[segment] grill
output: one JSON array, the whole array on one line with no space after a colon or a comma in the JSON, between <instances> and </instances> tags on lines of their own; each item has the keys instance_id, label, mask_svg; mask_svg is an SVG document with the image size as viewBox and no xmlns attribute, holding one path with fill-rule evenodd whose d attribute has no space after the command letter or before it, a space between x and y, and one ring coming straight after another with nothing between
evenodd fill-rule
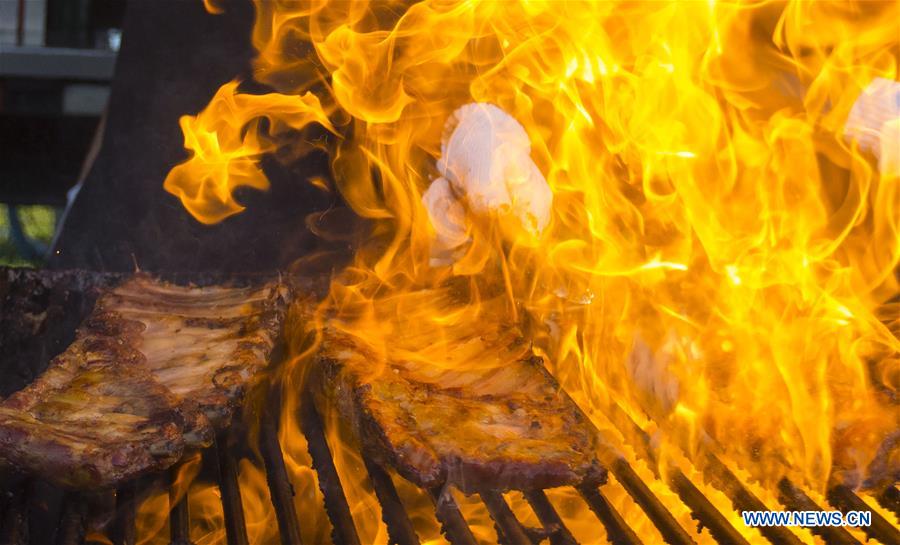
<instances>
[{"instance_id":1,"label":"grill","mask_svg":"<svg viewBox=\"0 0 900 545\"><path fill-rule=\"evenodd\" d=\"M131 545L139 542L135 522L138 503L148 493L168 486L170 502L168 512L169 542L174 545L189 545L192 520L186 494L177 495L175 484L180 467L174 467L168 475L156 475L130 482L113 493L63 493L34 478L8 477L3 486L0 544L51 543L70 545L85 543L89 521L103 520L102 506L109 506L104 532L115 545ZM239 463L246 454L249 437L256 437L282 544L303 544L300 530L306 519L295 507L293 486L278 438L280 402L277 395L270 395L268 403L254 414L259 434L249 434L240 419L217 438L214 445L202 452L204 475L217 483L221 497L226 538L229 545L249 544L238 476ZM323 421L309 395L303 397L296 420L301 426L332 528L332 541L339 545L358 545L362 543L326 437ZM493 520L500 543L514 545L548 542L552 545L571 545L578 542L544 491L537 489L522 492L541 525L533 528L521 523L502 492L485 489L476 494ZM8 290L7 297L43 297L37 305L49 308L58 303L69 306L67 324L78 323L70 315L85 313L92 289L109 283L118 276L87 273L17 273L13 269L9 275L18 279L19 287ZM685 545L697 542L694 528L684 528L621 452L604 442L601 457L610 474L641 509L668 545ZM828 505L818 504L800 487L785 479L778 484L779 500L785 509L802 511L828 509L872 511L872 525L864 529L867 537L886 544L900 543L900 533L892 523L870 507L863 498L844 484L834 484L826 494ZM705 528L719 544L748 544L745 538L682 471L675 468L655 478L664 479L692 514L699 530ZM391 543L406 545L421 543L388 469L380 466L364 453L360 452L370 483L378 500ZM606 540L613 545L631 545L643 542L610 500L606 483L581 483L576 490L604 528ZM710 453L702 460L705 479L729 498L735 511L757 511L781 507L764 504L732 469ZM446 489L427 490L444 535L453 545L474 545L477 541L452 493ZM610 418L626 436L639 438L631 448L652 467L658 467L648 436L620 409ZM829 545L860 543L845 528L822 527L811 530ZM762 526L759 533L773 545L789 545L802 543L790 529ZM900 492L894 485L873 496L882 507L900 518ZM212 279L195 275L178 279L209 283ZM33 289L37 278L44 291Z\"/></svg>"},{"instance_id":2,"label":"grill","mask_svg":"<svg viewBox=\"0 0 900 545\"><path fill-rule=\"evenodd\" d=\"M249 3L235 3L222 16L208 17L200 2L170 2L162 9L159 2L131 2L124 27L126 36L113 85L104 143L69 214L50 261L51 267L81 267L104 270L128 270L135 263L154 270L206 270L239 271L249 266L273 269L284 266L314 245L301 221L304 213L331 207L316 191L299 189L288 181L327 170L327 160L307 161L300 175L271 164L272 190L268 195L247 194L248 212L214 228L198 226L158 186L171 166L184 158L176 120L181 113L198 111L222 82L234 77L234 66L249 66ZM99 519L106 535L115 545L131 545L141 541L136 526L137 508L149 492L169 490L168 527L171 545L190 545L190 528L200 515L190 512L186 494L176 494L179 466L167 474L142 478L113 492L65 493L35 478L0 474L0 545L102 543L87 533ZM616 506L611 488L627 493L669 545L696 543L701 528L720 544L745 544L749 541L731 522L734 514L721 511L688 474L674 468L651 477L664 482L690 512L697 528L684 526L672 512L672 499L660 499L623 451L608 443L602 457L611 477L607 483L582 483L575 490L597 518L597 536L614 545L630 545L643 542ZM765 504L737 471L708 453L697 460L705 482L726 495L734 511L841 509L871 511L872 525L863 529L867 537L886 544L900 543L896 525L871 508L873 500L900 521L900 491L895 484L865 497L836 480L823 499L786 479L778 484L779 505ZM80 284L64 272L40 273L42 290L24 289L25 297L45 298L39 305L66 310L64 318L49 329L39 348L25 342L15 360L0 341L0 355L7 361L30 362L30 371L0 369L0 396L27 383L49 359L69 342L81 316L93 306L89 291L119 277L114 274L87 273L88 282ZM341 545L363 545L328 442L322 417L307 394L296 417L305 438L332 529L332 542ZM516 545L543 542L552 545L571 545L579 542L544 489L522 492L541 526L532 527L520 521L507 498L497 490L481 490L476 496L493 520L499 542ZM219 436L214 445L201 453L204 477L216 482L221 496L225 535L229 545L250 544L237 474L250 433L238 424ZM293 484L278 440L277 403L258 413L258 445L282 544L302 544L301 530L310 518L295 505ZM392 471L360 453L392 544L410 545L422 542L400 497ZM425 490L446 538L455 545L478 543L450 489ZM651 468L659 467L650 439L623 410L608 415L622 433L635 440L629 446ZM860 543L851 533L838 526L812 529L827 545ZM763 541L777 545L802 543L789 528L765 527L758 529ZM271 233L304 233L297 241L259 235ZM175 279L202 283L210 279L196 274ZM184 49L203 40L195 55L183 55Z\"/></svg>"}]
</instances>

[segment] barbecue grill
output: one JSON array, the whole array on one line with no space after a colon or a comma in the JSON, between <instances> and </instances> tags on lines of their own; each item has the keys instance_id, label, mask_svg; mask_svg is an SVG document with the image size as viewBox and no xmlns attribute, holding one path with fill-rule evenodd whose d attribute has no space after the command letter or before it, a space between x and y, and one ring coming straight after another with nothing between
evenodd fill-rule
<instances>
[{"instance_id":1,"label":"barbecue grill","mask_svg":"<svg viewBox=\"0 0 900 545\"><path fill-rule=\"evenodd\" d=\"M87 532L105 508L106 533L115 545L131 545L149 537L138 532L135 523L138 502L154 491L169 490L168 527L170 544L190 544L191 515L185 491L177 486L178 466L166 475L153 475L127 483L113 493L99 494L71 492L65 494L37 478L7 477L4 486L0 543L15 545L48 543L79 544L94 535ZM215 444L202 452L203 470L200 475L212 478L220 491L225 533L228 545L249 544L237 468L242 457L250 457L248 427L258 426L257 446L265 469L268 489L282 544L302 544L301 529L305 523L303 507L297 508L291 476L287 470L278 437L280 399L273 393L264 407L254 408L217 437ZM610 487L626 491L656 528L665 543L677 545L696 543L703 528L720 544L749 543L686 474L675 468L663 478L691 513L697 527L684 527L623 455L608 444L603 460L612 478L599 486L587 483L576 486L577 492L598 519L596 539L605 539L614 545L631 545L643 542L606 496ZM36 296L36 310L63 306L63 323L76 324L89 309L98 289L123 277L118 274L19 271L7 269L6 304ZM295 420L300 423L331 526L334 544L359 545L360 539L326 436L323 420L307 394ZM476 496L492 518L499 542L518 545L545 542L555 545L569 545L578 543L543 489L524 491L524 497L541 526L529 527L518 519L505 495L495 490L482 490ZM894 525L871 506L873 501L895 516L900 516L900 491L893 485L865 499L843 484L834 484L827 493L827 504L816 502L806 491L785 479L779 483L779 501L790 510L872 510L872 525L864 529L867 537L886 544L899 542L900 534ZM372 490L379 503L391 542L404 545L421 543L395 485L398 476L360 453ZM735 511L760 511L768 508L730 468L713 455L706 456L704 472L705 479L728 497ZM433 501L434 514L447 540L453 544L478 544L450 489L419 490ZM824 527L814 530L828 545L861 543L841 527ZM616 419L644 442L633 446L645 461L653 458L649 439L622 411ZM786 528L762 527L759 532L769 542L777 545L802 543L794 533ZM221 275L172 275L173 280L203 284L222 280ZM44 343L64 343L74 332L52 330L42 338ZM35 355L47 350L32 347ZM46 292L33 289L37 282Z\"/></svg>"},{"instance_id":2,"label":"barbecue grill","mask_svg":"<svg viewBox=\"0 0 900 545\"><path fill-rule=\"evenodd\" d=\"M0 270L0 308L31 308L45 320L38 325L40 336L0 350L0 355L21 365L0 369L5 395L29 383L74 336L74 330L91 308L99 290L115 283L136 267L149 269L177 282L203 284L240 281L282 270L299 254L316 252L319 243L303 220L311 212L337 205L335 198L284 181L300 174L309 178L327 172L327 156L312 154L296 165L271 164L272 193L246 195L247 212L222 225L207 227L191 221L176 201L158 188L168 168L183 157L177 127L178 115L199 110L215 88L233 76L233 67L249 65L251 12L238 2L213 18L201 4L130 2L102 147L65 222L46 271ZM307 391L294 418L300 428L289 432L304 438L320 494L300 496L279 439L281 402L276 386L265 385L263 402L249 403L243 415L217 436L213 445L165 473L147 475L111 491L63 492L33 475L0 474L0 545L107 543L133 545L151 537L140 524L139 507L151 494L168 496L164 527L171 545L192 544L191 530L205 515L191 512L189 488L180 480L187 463L200 463L199 481L213 482L221 499L224 537L229 545L251 544L239 475L240 463L246 459L263 467L280 543L311 545L310 511L325 507L333 544L365 545L358 529L367 513L354 513L336 463L328 425ZM808 529L828 545L858 544L864 537L886 544L900 543L900 490L895 482L871 492L856 491L836 476L824 495L782 477L777 486L778 505L760 498L751 479L708 449L688 468L671 466L664 472L650 436L615 402L608 417L622 436L629 438L627 452L605 437L607 430L593 429L602 444L601 459L608 473L605 482L576 484L574 492L596 517L596 533L588 539L619 545L646 543L650 534L671 545L713 542L725 545L757 543L733 523L741 512L780 509L799 511L871 511L872 524L857 530L826 526ZM444 538L454 545L479 544L456 491L449 487L424 490L400 484L403 478L359 450L364 487L377 503L391 543L412 545L426 542L411 516L406 494L429 499ZM498 542L510 545L538 544L571 545L581 542L550 493L540 489L522 491L522 504L500 490L484 489L466 499L489 513ZM793 528L758 527L759 542L786 545L804 543ZM647 534L630 526L617 498L625 497L655 529ZM185 48L201 51L197 58L171 62ZM706 493L713 489L729 500L730 512ZM220 49L196 46L198 40L223 44ZM534 516L525 520L520 509L526 504ZM690 511L690 525L674 511Z\"/></svg>"}]
</instances>

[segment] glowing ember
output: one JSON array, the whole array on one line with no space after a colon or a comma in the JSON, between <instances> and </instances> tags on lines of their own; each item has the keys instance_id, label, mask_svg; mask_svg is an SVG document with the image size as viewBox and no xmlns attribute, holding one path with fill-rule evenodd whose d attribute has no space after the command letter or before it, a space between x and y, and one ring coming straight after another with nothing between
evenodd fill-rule
<instances>
[{"instance_id":1,"label":"glowing ember","mask_svg":"<svg viewBox=\"0 0 900 545\"><path fill-rule=\"evenodd\" d=\"M256 1L254 77L277 92L261 96L241 94L236 83L225 84L202 114L181 118L190 160L172 170L165 184L200 222L218 222L243 209L231 197L236 186L269 187L257 158L302 138L298 131L315 122L343 136L331 148L333 183L355 213L374 222L371 240L362 246L310 324L299 316L291 333L295 354L287 370L281 438L294 477L312 487L308 458L295 419L301 379L325 316L371 345L380 358L435 362L447 354L452 329L478 322L487 300L525 327L556 378L612 441L630 453L639 437L611 423L624 413L655 438L654 461L639 470L649 480L677 465L700 486L707 452L739 470L760 498L775 506L775 484L784 476L820 492L833 476L854 484L873 477L883 439L899 428L900 412L871 382L897 394L900 342L876 313L897 292L900 255L900 179L894 169L880 170L871 152L844 137L845 122L862 89L877 77L897 80L900 3L801 2L744 4L729 2L423 2L404 10L393 4ZM553 191L548 220L522 237L521 217L484 206L471 194L442 182L441 147L445 123L459 107L473 102L494 104L520 123L531 145L528 160ZM359 457L334 430L329 438L364 542L384 541L386 535ZM628 523L651 543L660 538L626 494L610 494ZM422 535L437 537L430 504L404 485L404 494ZM588 509L581 500L554 492L550 498L579 534ZM489 518L459 500L477 535L495 539ZM310 492L300 512L323 524ZM315 54L307 57L292 47L299 40L311 41ZM453 231L444 238L434 261L435 228ZM729 512L723 495L704 487L704 493ZM654 481L659 498L675 497L660 481ZM674 515L690 528L689 512L672 507ZM760 536L735 522L754 543ZM444 217L422 202L444 206Z\"/></svg>"}]
</instances>

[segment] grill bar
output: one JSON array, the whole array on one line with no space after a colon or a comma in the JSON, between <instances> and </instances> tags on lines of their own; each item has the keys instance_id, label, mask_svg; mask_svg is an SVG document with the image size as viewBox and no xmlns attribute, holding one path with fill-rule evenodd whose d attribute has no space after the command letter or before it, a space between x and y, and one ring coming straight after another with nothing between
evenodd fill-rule
<instances>
[{"instance_id":1,"label":"grill bar","mask_svg":"<svg viewBox=\"0 0 900 545\"><path fill-rule=\"evenodd\" d=\"M608 469L616 478L628 493L643 510L654 525L660 532L665 542L671 545L694 545L694 541L690 536L677 522L668 510L649 489L615 447L606 444L606 455L604 461ZM652 467L656 465L655 457L649 446L649 438L620 407L614 404L614 420L620 420L620 424L630 428L641 440L638 446L639 450L643 450ZM582 413L587 422L592 420ZM600 432L595 428L597 436L601 436Z\"/></svg>"},{"instance_id":2,"label":"grill bar","mask_svg":"<svg viewBox=\"0 0 900 545\"><path fill-rule=\"evenodd\" d=\"M680 470L674 469L669 480L670 484L682 500L691 510L695 519L708 528L711 534L718 542L737 545L750 545L747 541L725 518L687 477Z\"/></svg>"},{"instance_id":3,"label":"grill bar","mask_svg":"<svg viewBox=\"0 0 900 545\"><path fill-rule=\"evenodd\" d=\"M484 491L479 494L486 506L490 515L494 521L499 540L505 545L531 545L532 542L523 526L516 517L501 494L495 491Z\"/></svg>"},{"instance_id":4,"label":"grill bar","mask_svg":"<svg viewBox=\"0 0 900 545\"><path fill-rule=\"evenodd\" d=\"M116 517L114 522L112 542L116 545L133 545L136 543L135 520L136 503L134 482L130 482L119 488L116 493Z\"/></svg>"},{"instance_id":5,"label":"grill bar","mask_svg":"<svg viewBox=\"0 0 900 545\"><path fill-rule=\"evenodd\" d=\"M381 506L383 520L387 526L390 542L399 545L418 545L420 542L404 507L390 477L381 466L371 461L368 456L363 455L363 459L377 497Z\"/></svg>"},{"instance_id":6,"label":"grill bar","mask_svg":"<svg viewBox=\"0 0 900 545\"><path fill-rule=\"evenodd\" d=\"M712 535L722 543L748 543L697 488L678 470L673 467L674 472L669 479L669 484L679 495L682 500L692 511L693 516L709 529ZM740 511L758 511L767 509L718 458L710 454L707 458L707 462L705 470L709 472L708 478L732 500L734 508ZM636 446L643 456L652 462L656 460L651 448L648 436L620 406L613 404L612 419L618 427L641 439ZM800 540L784 527L761 527L757 529L773 544L799 544ZM783 491L781 496L796 505L802 504L812 506L809 510L821 509L801 490L786 480L784 482L792 493L786 495ZM846 530L827 528L813 533L829 535L825 539L829 544L858 543ZM900 519L900 494L895 485L887 489L878 500L888 509L891 504L895 513ZM897 532L882 518L890 529ZM892 534L891 539L897 539Z\"/></svg>"},{"instance_id":7,"label":"grill bar","mask_svg":"<svg viewBox=\"0 0 900 545\"><path fill-rule=\"evenodd\" d=\"M732 500L735 511L761 511L768 510L764 503L745 487L732 471L714 456L708 455L705 470L713 485L724 493ZM802 545L801 541L787 527L765 526L758 528L760 533L774 545Z\"/></svg>"},{"instance_id":8,"label":"grill bar","mask_svg":"<svg viewBox=\"0 0 900 545\"><path fill-rule=\"evenodd\" d=\"M73 493L67 495L64 503L60 520L58 526L56 543L60 545L79 545L84 542L85 534L85 524L84 526L85 506L83 500L79 495Z\"/></svg>"},{"instance_id":9,"label":"grill bar","mask_svg":"<svg viewBox=\"0 0 900 545\"><path fill-rule=\"evenodd\" d=\"M219 483L225 523L226 536L229 545L249 545L241 498L241 494L238 479L237 464L233 452L234 437L233 432L229 431L217 437L213 448L208 451L215 461L219 474Z\"/></svg>"},{"instance_id":10,"label":"grill bar","mask_svg":"<svg viewBox=\"0 0 900 545\"><path fill-rule=\"evenodd\" d=\"M310 400L301 406L301 422L334 529L332 537L339 545L359 545L358 535L326 440L321 418ZM506 545L529 545L549 537L550 545L573 545L577 543L542 490L531 490L524 495L544 527L536 529L527 528L518 520L501 493L494 491L483 491L479 494L494 521L500 541ZM260 424L260 448L283 543L301 543L297 515L293 505L293 492L285 467L274 418L263 418ZM237 475L234 428L217 438L215 447L206 452L217 468L229 545L244 545L248 543ZM609 469L657 528L667 543L677 545L693 543L692 539L623 457L615 457L608 463ZM389 531L390 542L400 545L419 545L419 540L389 474L381 467L363 455L364 461ZM747 545L747 541L680 470L672 468L668 474L668 483L719 543ZM32 479L20 483L19 493L10 495L5 507L0 543L24 544L29 542L29 499L40 495ZM615 545L633 545L641 542L599 490L596 484L582 484L577 488L591 509L605 525L609 542ZM900 533L893 524L874 511L846 485L831 485L827 496L829 503L840 510L872 511L872 526L862 529L867 536L885 543L900 542ZM736 510L765 510L766 506L715 456L707 455L705 473L712 483L728 495ZM452 544L473 545L477 542L449 491L431 490L430 494L443 531ZM67 494L54 536L55 542L62 545L83 543L85 534L85 503L79 495ZM116 545L135 544L135 486L133 482L120 488L116 495L116 516L113 521L112 540ZM169 519L172 545L190 545L188 504L185 494L172 506ZM779 501L789 509L803 511L821 511L820 507L801 489L785 478L778 483ZM809 528L829 545L861 545L844 527ZM787 528L763 527L757 530L775 545L801 543ZM877 499L888 508L897 506L897 488L890 487ZM172 469L169 494L172 503L178 467Z\"/></svg>"},{"instance_id":11,"label":"grill bar","mask_svg":"<svg viewBox=\"0 0 900 545\"><path fill-rule=\"evenodd\" d=\"M784 478L779 481L778 487L780 494L779 500L791 510L804 511L821 511L822 509L806 494L787 479ZM841 527L821 526L809 528L811 532L822 537L829 545L862 545L847 530Z\"/></svg>"},{"instance_id":12,"label":"grill bar","mask_svg":"<svg viewBox=\"0 0 900 545\"><path fill-rule=\"evenodd\" d=\"M617 458L609 468L623 487L642 508L662 535L664 540L670 545L691 545L695 542L677 522L668 510L651 491L623 458Z\"/></svg>"},{"instance_id":13,"label":"grill bar","mask_svg":"<svg viewBox=\"0 0 900 545\"><path fill-rule=\"evenodd\" d=\"M876 498L880 505L894 514L894 516L900 519L900 491L896 485L887 488L880 494Z\"/></svg>"},{"instance_id":14,"label":"grill bar","mask_svg":"<svg viewBox=\"0 0 900 545\"><path fill-rule=\"evenodd\" d=\"M870 526L861 528L869 538L874 538L883 543L900 543L900 532L878 512L872 509L848 487L844 485L835 485L828 491L828 501L834 507L843 511L867 511L871 513L872 518Z\"/></svg>"},{"instance_id":15,"label":"grill bar","mask_svg":"<svg viewBox=\"0 0 900 545\"><path fill-rule=\"evenodd\" d=\"M524 493L526 499L549 534L549 540L551 545L576 545L577 541L565 525L561 518L543 491L536 489Z\"/></svg>"},{"instance_id":16,"label":"grill bar","mask_svg":"<svg viewBox=\"0 0 900 545\"><path fill-rule=\"evenodd\" d=\"M582 484L576 488L590 508L605 526L608 541L612 545L638 545L642 542L628 525L624 521L621 516L602 494L596 486Z\"/></svg>"},{"instance_id":17,"label":"grill bar","mask_svg":"<svg viewBox=\"0 0 900 545\"><path fill-rule=\"evenodd\" d=\"M27 540L27 492L29 485L27 481L20 484L13 489L9 503L6 508L0 533L0 543L14 545L24 544Z\"/></svg>"},{"instance_id":18,"label":"grill bar","mask_svg":"<svg viewBox=\"0 0 900 545\"><path fill-rule=\"evenodd\" d=\"M27 516L27 542L36 545L43 545L54 542L56 536L56 525L60 519L64 497L64 492L42 479L36 478L30 480L29 485L26 491L28 501L26 510Z\"/></svg>"},{"instance_id":19,"label":"grill bar","mask_svg":"<svg viewBox=\"0 0 900 545\"><path fill-rule=\"evenodd\" d=\"M52 488L52 502L37 478L3 485L4 490L15 485L15 493L1 499L0 543L54 542L65 544L83 542L88 511L85 495L70 493L63 498L60 490ZM697 520L721 544L748 545L748 541L728 520L682 471L672 467L661 476L657 454L646 433L615 403L608 419L629 438L638 438L632 446L659 480L662 476ZM327 442L321 416L317 412L308 394L298 413L332 526L334 542L340 545L359 545L359 536ZM573 545L577 542L543 490L534 490L524 493L542 528L527 528L516 517L500 491L484 491L480 495L504 543L527 544L549 538L551 545ZM259 448L264 462L271 500L276 514L282 543L301 543L300 525L293 490L278 439L278 396L270 398L268 417L260 420ZM247 545L248 539L238 479L239 457L234 447L238 437L232 427L204 455L209 463L204 468L218 474L228 545ZM681 527L664 504L619 452L610 447L606 453L605 464L670 545L694 544L690 526ZM362 456L381 508L391 542L400 545L419 545L420 541L387 470ZM706 479L730 497L734 510L766 510L765 506L733 472L714 455L707 455L700 466ZM632 545L641 541L599 489L597 483L584 483L576 488L606 528L610 543ZM900 542L900 533L894 522L868 508L867 504L846 485L831 485L826 500L837 508L872 512L872 526L862 529L868 536L886 543ZM448 488L428 490L443 532L453 544L473 545L477 542ZM109 532L116 545L135 544L135 483L131 483L118 490L116 513ZM175 499L177 469L171 470L169 528L172 545L190 545L190 521L187 494ZM786 479L779 483L780 501L789 508L808 510L821 509L806 493ZM800 539L788 528L764 527L758 531L774 545L799 545ZM843 528L825 528L814 531L830 544L851 545L860 543ZM892 485L875 497L878 502L900 518L900 491Z\"/></svg>"},{"instance_id":20,"label":"grill bar","mask_svg":"<svg viewBox=\"0 0 900 545\"><path fill-rule=\"evenodd\" d=\"M325 436L321 420L308 394L301 403L300 414L300 422L307 440L309 453L312 459L312 464L317 473L319 486L324 496L326 510L333 527L333 541L338 545L361 545L351 514L350 509L342 488Z\"/></svg>"},{"instance_id":21,"label":"grill bar","mask_svg":"<svg viewBox=\"0 0 900 545\"><path fill-rule=\"evenodd\" d=\"M270 411L269 418L262 418L260 433L260 450L266 470L267 480L273 506L275 510L281 538L283 543L302 545L299 523L293 501L294 492L288 477L280 445L278 441L277 429L272 417L277 413Z\"/></svg>"},{"instance_id":22,"label":"grill bar","mask_svg":"<svg viewBox=\"0 0 900 545\"><path fill-rule=\"evenodd\" d=\"M743 537L728 521L722 514L677 467L670 467L668 484L691 510L693 518L709 529L714 538L723 543L739 545L749 545ZM628 435L638 439L633 446L648 462L657 477L661 477L658 470L659 461L651 445L650 437L618 404L613 403L611 407L611 419L618 428Z\"/></svg>"},{"instance_id":23,"label":"grill bar","mask_svg":"<svg viewBox=\"0 0 900 545\"><path fill-rule=\"evenodd\" d=\"M175 484L177 480L179 472L179 466L174 466L170 471L169 503L170 505L169 522L170 538L170 545L192 545L190 538L190 521L188 499L188 491L184 489L184 492L179 499L175 497Z\"/></svg>"},{"instance_id":24,"label":"grill bar","mask_svg":"<svg viewBox=\"0 0 900 545\"><path fill-rule=\"evenodd\" d=\"M453 545L477 545L477 542L468 525L461 513L449 489L443 489L439 487L429 490L429 494L435 506L435 512L438 520L442 525L443 532L449 542Z\"/></svg>"}]
</instances>

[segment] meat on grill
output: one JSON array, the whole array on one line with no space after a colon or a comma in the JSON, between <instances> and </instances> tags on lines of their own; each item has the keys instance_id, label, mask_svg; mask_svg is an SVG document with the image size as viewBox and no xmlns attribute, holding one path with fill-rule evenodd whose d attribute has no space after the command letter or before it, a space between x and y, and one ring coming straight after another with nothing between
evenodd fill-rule
<instances>
[{"instance_id":1,"label":"meat on grill","mask_svg":"<svg viewBox=\"0 0 900 545\"><path fill-rule=\"evenodd\" d=\"M275 282L261 286L238 288L216 288L185 287L156 281L145 275L137 275L99 299L97 308L142 325L140 349L145 359L145 365L157 380L183 401L196 404L215 427L220 428L226 426L237 403L250 383L267 364L278 334L289 292L283 283Z\"/></svg>"},{"instance_id":2,"label":"meat on grill","mask_svg":"<svg viewBox=\"0 0 900 545\"><path fill-rule=\"evenodd\" d=\"M74 333L79 324L92 309L101 290L117 284L115 274L91 272L79 270L51 271L23 268L9 268L0 266L0 362L4 379L0 384L0 399L22 388L34 380L36 371L44 368L51 357L65 349L74 339Z\"/></svg>"},{"instance_id":3,"label":"meat on grill","mask_svg":"<svg viewBox=\"0 0 900 545\"><path fill-rule=\"evenodd\" d=\"M167 467L179 460L184 448L210 444L215 428L226 425L243 392L267 363L279 329L286 289L279 281L255 288L179 287L139 274L102 296L66 351L52 360L46 371L33 383L0 403L0 460L72 488L110 486L149 471Z\"/></svg>"},{"instance_id":4,"label":"meat on grill","mask_svg":"<svg viewBox=\"0 0 900 545\"><path fill-rule=\"evenodd\" d=\"M76 340L64 353L52 360L46 372L28 387L12 395L0 405L0 458L13 466L38 471L52 480L74 486L106 486L146 471L171 465L180 457L184 446L183 432L184 422L177 399L142 366L143 357L134 347L140 332L139 324L105 320L95 315L82 327Z\"/></svg>"},{"instance_id":5,"label":"meat on grill","mask_svg":"<svg viewBox=\"0 0 900 545\"><path fill-rule=\"evenodd\" d=\"M547 488L582 482L602 482L606 474L596 457L596 447L589 423L513 327L481 327L479 332L452 341L446 361L407 361L400 357L387 361L361 339L327 327L314 367L313 384L318 404L336 405L345 421L350 423L365 452L379 463L393 466L402 476L426 488L451 483L468 493L484 489L516 489ZM481 365L458 365L462 359L475 358Z\"/></svg>"}]
</instances>

